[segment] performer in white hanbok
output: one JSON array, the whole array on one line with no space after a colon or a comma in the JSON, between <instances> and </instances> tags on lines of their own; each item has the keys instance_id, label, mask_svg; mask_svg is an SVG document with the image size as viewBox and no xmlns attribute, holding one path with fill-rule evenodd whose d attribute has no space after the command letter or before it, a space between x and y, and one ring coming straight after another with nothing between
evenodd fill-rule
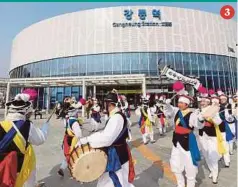
<instances>
[{"instance_id":1,"label":"performer in white hanbok","mask_svg":"<svg viewBox=\"0 0 238 187\"><path fill-rule=\"evenodd\" d=\"M91 109L91 118L93 127L93 131L98 131L99 126L101 122L101 120L100 109L101 109L99 105L98 106L98 102L97 98L93 98L92 101L93 99L93 105Z\"/></svg>"},{"instance_id":2,"label":"performer in white hanbok","mask_svg":"<svg viewBox=\"0 0 238 187\"><path fill-rule=\"evenodd\" d=\"M135 186L132 183L134 179L134 167L132 161L131 153L126 141L128 137L127 120L124 114L118 109L117 105L118 101L117 94L112 92L107 95L105 100L108 106L109 118L107 122L104 130L95 133L87 137L81 138L79 142L81 144L89 144L93 148L103 148L107 153L109 161L107 167L106 172L99 178L98 182L97 187L115 187L119 186L126 187L131 187ZM114 163L110 162L113 161Z\"/></svg>"},{"instance_id":3,"label":"performer in white hanbok","mask_svg":"<svg viewBox=\"0 0 238 187\"><path fill-rule=\"evenodd\" d=\"M160 96L156 103L156 112L157 116L156 121L157 127L159 130L160 135L164 135L166 132L166 121L165 116L163 111L164 109L164 104L166 99L164 95Z\"/></svg>"},{"instance_id":4,"label":"performer in white hanbok","mask_svg":"<svg viewBox=\"0 0 238 187\"><path fill-rule=\"evenodd\" d=\"M233 149L234 141L236 133L235 121L235 117L232 114L232 105L228 103L228 99L227 95L226 95L220 90L218 90L218 94L220 99L220 116L224 123L225 123L226 139L229 145L229 151L230 155L233 155Z\"/></svg>"},{"instance_id":5,"label":"performer in white hanbok","mask_svg":"<svg viewBox=\"0 0 238 187\"><path fill-rule=\"evenodd\" d=\"M232 112L233 116L236 118L236 122L237 124L238 112L238 106L237 108L238 104L238 91L235 95L234 93L232 104ZM236 123L236 127L237 129L237 125ZM235 132L237 133L237 131ZM237 134L235 135L237 136Z\"/></svg>"},{"instance_id":6,"label":"performer in white hanbok","mask_svg":"<svg viewBox=\"0 0 238 187\"><path fill-rule=\"evenodd\" d=\"M79 120L78 116L79 110L86 102L86 100L82 99L78 102L77 101L73 99L70 99L66 102L68 102L67 115L65 130L65 134L64 136L62 148L63 148L65 158L62 162L60 167L58 171L58 174L62 177L64 177L64 171L68 166L68 165L70 154L72 151L75 145L77 144L78 138L81 138L82 136L81 122Z\"/></svg>"},{"instance_id":7,"label":"performer in white hanbok","mask_svg":"<svg viewBox=\"0 0 238 187\"><path fill-rule=\"evenodd\" d=\"M221 115L221 106L220 109L219 115L222 121L222 122L219 126L220 131L222 135L222 143L225 149L225 151L222 155L223 159L224 159L225 167L227 167L227 169L230 165L230 159L229 148L229 144L228 142L233 139L233 136L229 127L227 123L222 119L223 117ZM219 101L220 103L220 100L218 96L216 94L214 90L209 90L209 92L211 99L212 105L219 105L220 107Z\"/></svg>"},{"instance_id":8,"label":"performer in white hanbok","mask_svg":"<svg viewBox=\"0 0 238 187\"><path fill-rule=\"evenodd\" d=\"M222 120L220 118L218 111L215 110L215 113L211 116L206 117L203 121L199 121L205 125L202 129L199 129L199 138L202 148L202 152L210 172L209 178L212 178L212 182L215 184L219 183L218 182L218 161L220 160L221 156L221 155L225 153L225 149L223 144L222 143L222 136L218 125L222 124ZM211 101L208 94L208 90L204 87L200 87L199 89L200 95L200 110L201 114L203 113L207 113L208 111L213 109L210 105Z\"/></svg>"},{"instance_id":9,"label":"performer in white hanbok","mask_svg":"<svg viewBox=\"0 0 238 187\"><path fill-rule=\"evenodd\" d=\"M129 104L126 97L127 96L122 95L121 98L122 100L121 105L121 109L122 113L126 116L128 123L128 133L129 137L128 141L132 141L131 126L132 124L130 120L130 115L131 117L130 112Z\"/></svg>"},{"instance_id":10,"label":"performer in white hanbok","mask_svg":"<svg viewBox=\"0 0 238 187\"><path fill-rule=\"evenodd\" d=\"M192 100L192 98L188 96L187 92L184 90L184 86L181 82L177 81L173 86L174 90L179 94L178 107L171 106L171 100L167 98L164 110L165 116L173 119L175 124L175 130L173 136L173 146L171 155L170 164L172 171L175 175L177 180L177 187L185 187L185 181L183 173L185 171L186 176L187 180L187 187L195 187L196 177L198 170L198 161L200 161L200 153L197 145L196 138L193 132L194 127L200 129L203 127L203 123L198 122L203 120L202 116L197 114L190 111L189 105Z\"/></svg>"},{"instance_id":11,"label":"performer in white hanbok","mask_svg":"<svg viewBox=\"0 0 238 187\"><path fill-rule=\"evenodd\" d=\"M150 142L147 139L148 135L151 143L155 143L154 137L154 133L152 123L154 123L154 119L151 114L151 111L149 107L149 100L150 96L148 95L144 98L143 96L142 101L142 106L137 108L136 110L136 114L140 116L139 125L142 135L142 137L144 144L148 144Z\"/></svg>"},{"instance_id":12,"label":"performer in white hanbok","mask_svg":"<svg viewBox=\"0 0 238 187\"><path fill-rule=\"evenodd\" d=\"M32 103L30 102L31 98L31 94L23 94L17 94L14 99L14 100L7 103L8 111L5 121L0 122L0 164L1 168L6 168L0 171L0 178L4 180L0 180L0 186L9 186L11 182L11 185L17 187L29 187L40 186L40 184L37 185L36 180L36 158L32 144L37 146L43 144L46 140L48 132L48 128L49 124L47 123L44 124L41 129L36 127L30 120L30 118L33 112ZM9 174L5 171L12 171ZM14 171L17 173L12 173Z\"/></svg>"}]
</instances>

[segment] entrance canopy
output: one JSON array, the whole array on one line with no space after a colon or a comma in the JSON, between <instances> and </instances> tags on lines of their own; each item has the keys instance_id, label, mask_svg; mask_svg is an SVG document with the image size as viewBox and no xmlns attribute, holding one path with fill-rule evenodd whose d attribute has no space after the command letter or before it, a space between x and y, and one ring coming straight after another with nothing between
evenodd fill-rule
<instances>
[{"instance_id":1,"label":"entrance canopy","mask_svg":"<svg viewBox=\"0 0 238 187\"><path fill-rule=\"evenodd\" d=\"M32 78L24 78L10 79L9 82L12 88L13 87L54 87L75 86L84 85L88 86L95 85L131 85L142 84L145 78L145 74L136 74L130 75L132 74L128 75L117 75L97 76L80 76L60 77L52 77Z\"/></svg>"}]
</instances>

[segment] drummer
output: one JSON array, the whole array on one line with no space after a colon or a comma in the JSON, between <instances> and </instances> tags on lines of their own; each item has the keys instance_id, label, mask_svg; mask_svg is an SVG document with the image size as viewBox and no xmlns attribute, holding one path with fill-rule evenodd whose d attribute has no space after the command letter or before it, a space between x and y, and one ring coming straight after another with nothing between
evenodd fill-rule
<instances>
[{"instance_id":1,"label":"drummer","mask_svg":"<svg viewBox=\"0 0 238 187\"><path fill-rule=\"evenodd\" d=\"M65 159L62 161L59 171L58 169L58 174L62 177L64 177L64 170L67 168L70 154L73 149L73 147L77 144L78 138L82 137L82 132L81 125L83 124L80 124L78 116L79 108L80 108L87 102L83 99L79 99L81 100L77 103L76 100L71 98L72 99L67 100L69 106L67 110L68 112L67 116L65 133L63 143L63 147Z\"/></svg>"},{"instance_id":2,"label":"drummer","mask_svg":"<svg viewBox=\"0 0 238 187\"><path fill-rule=\"evenodd\" d=\"M133 187L132 183L134 179L134 167L132 161L131 153L126 140L128 137L127 120L125 116L119 109L117 106L118 100L117 93L111 92L106 96L105 100L108 110L109 114L109 118L107 122L104 130L95 133L87 137L81 138L78 143L85 144L89 143L92 148L104 148L109 156L115 163L108 162L107 168L105 173L99 178L98 182L97 187L112 187L116 186L129 187Z\"/></svg>"}]
</instances>

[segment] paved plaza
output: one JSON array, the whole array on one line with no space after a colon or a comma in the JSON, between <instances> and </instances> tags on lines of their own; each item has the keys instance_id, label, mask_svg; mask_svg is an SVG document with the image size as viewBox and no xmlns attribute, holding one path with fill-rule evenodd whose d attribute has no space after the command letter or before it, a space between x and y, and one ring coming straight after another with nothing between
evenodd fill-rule
<instances>
[{"instance_id":1,"label":"paved plaza","mask_svg":"<svg viewBox=\"0 0 238 187\"><path fill-rule=\"evenodd\" d=\"M138 126L136 122L137 118L133 113L132 118L133 123L132 132L133 136L133 140L130 144L135 161L136 179L134 183L135 187L176 187L175 179L170 169L169 164L170 155L172 144L171 140L172 138L172 129L168 132L166 136L159 137L158 130L154 127L156 143L154 144L143 145ZM70 178L68 171L63 179L57 175L57 171L63 158L63 154L61 149L62 139L64 133L63 122L57 119L53 116L51 122L48 140L45 144L35 148L37 157L37 181L44 181L47 187L96 187L96 182L84 184L78 183ZM208 177L208 169L203 159L200 163L199 172L197 179L197 187L237 187L237 169L236 165L237 159L237 154L236 150L231 158L232 162L231 168L224 168L223 161L220 161L220 168L219 181L218 185L213 185L211 181ZM83 130L84 135L88 135L92 128L89 123L83 125L84 132ZM45 119L39 120L33 120L36 125L39 126L45 121L47 116L44 116ZM3 110L1 110L0 118L3 119Z\"/></svg>"}]
</instances>

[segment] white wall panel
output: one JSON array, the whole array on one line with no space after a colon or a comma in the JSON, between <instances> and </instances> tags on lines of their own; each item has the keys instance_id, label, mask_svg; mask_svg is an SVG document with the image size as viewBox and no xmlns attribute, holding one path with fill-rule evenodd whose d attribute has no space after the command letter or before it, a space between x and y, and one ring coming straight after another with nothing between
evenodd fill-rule
<instances>
[{"instance_id":1,"label":"white wall panel","mask_svg":"<svg viewBox=\"0 0 238 187\"><path fill-rule=\"evenodd\" d=\"M33 62L69 56L106 53L123 52L189 52L206 53L222 55L228 55L227 45L234 48L237 40L237 31L236 22L231 20L223 20L220 16L206 12L195 10L172 7L132 6L133 7L117 7L94 9L66 14L55 17L36 23L20 32L13 41L11 59L11 64L10 69ZM112 26L113 22L128 22L124 16L124 9L132 9L134 13L132 21L140 21L138 15L138 9L147 9L147 15L146 21L155 21L152 15L153 8L161 10L162 21L172 21L172 27L145 27L137 28L133 27L127 28L115 28ZM234 56L237 54L229 54Z\"/></svg>"}]
</instances>

